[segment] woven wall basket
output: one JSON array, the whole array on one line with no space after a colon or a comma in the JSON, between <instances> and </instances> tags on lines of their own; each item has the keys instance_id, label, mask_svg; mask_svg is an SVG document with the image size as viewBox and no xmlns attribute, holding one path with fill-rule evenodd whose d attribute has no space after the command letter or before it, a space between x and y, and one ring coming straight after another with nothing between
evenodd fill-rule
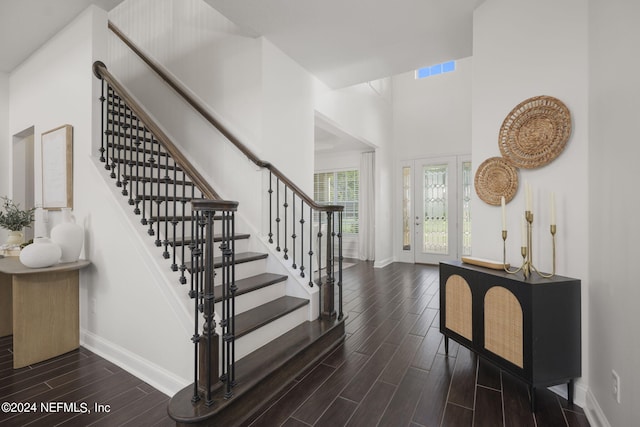
<instances>
[{"instance_id":1,"label":"woven wall basket","mask_svg":"<svg viewBox=\"0 0 640 427\"><path fill-rule=\"evenodd\" d=\"M514 166L521 168L535 168L543 166L554 160L563 150L571 133L571 119L569 110L560 100L549 96L539 96L525 100L514 108L506 117L501 127L499 135L499 148L503 157Z\"/></svg>"},{"instance_id":2,"label":"woven wall basket","mask_svg":"<svg viewBox=\"0 0 640 427\"><path fill-rule=\"evenodd\" d=\"M501 204L501 196L504 196L507 202L511 200L515 195L518 187L518 176L517 169L501 157L493 157L484 161L477 169L474 181L474 185L477 193L481 200L491 205L497 206Z\"/></svg>"}]
</instances>

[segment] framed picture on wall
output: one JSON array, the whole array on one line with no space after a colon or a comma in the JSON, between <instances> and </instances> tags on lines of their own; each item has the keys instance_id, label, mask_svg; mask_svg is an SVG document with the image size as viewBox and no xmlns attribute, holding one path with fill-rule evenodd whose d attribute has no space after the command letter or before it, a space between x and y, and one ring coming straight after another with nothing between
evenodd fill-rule
<instances>
[{"instance_id":1,"label":"framed picture on wall","mask_svg":"<svg viewBox=\"0 0 640 427\"><path fill-rule=\"evenodd\" d=\"M64 125L43 133L41 137L42 169L42 198L43 208L52 210L73 207L73 131L72 125Z\"/></svg>"}]
</instances>

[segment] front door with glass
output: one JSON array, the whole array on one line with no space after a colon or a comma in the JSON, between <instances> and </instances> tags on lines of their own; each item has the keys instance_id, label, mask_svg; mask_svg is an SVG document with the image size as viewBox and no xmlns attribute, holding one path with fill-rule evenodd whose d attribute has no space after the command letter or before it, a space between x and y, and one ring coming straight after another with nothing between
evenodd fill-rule
<instances>
[{"instance_id":1,"label":"front door with glass","mask_svg":"<svg viewBox=\"0 0 640 427\"><path fill-rule=\"evenodd\" d=\"M441 261L457 259L462 255L470 254L470 225L471 165L469 159L454 156L441 158L420 159L402 164L402 250L406 260L411 254L415 263L437 264Z\"/></svg>"}]
</instances>

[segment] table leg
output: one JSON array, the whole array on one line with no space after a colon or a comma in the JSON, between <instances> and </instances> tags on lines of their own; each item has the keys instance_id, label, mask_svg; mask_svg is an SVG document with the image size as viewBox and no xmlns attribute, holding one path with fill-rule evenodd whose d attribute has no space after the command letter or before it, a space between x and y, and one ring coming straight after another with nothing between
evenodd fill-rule
<instances>
[{"instance_id":1,"label":"table leg","mask_svg":"<svg viewBox=\"0 0 640 427\"><path fill-rule=\"evenodd\" d=\"M530 386L530 396L531 412L534 413L535 413L536 409L536 400L535 395L536 389L534 386Z\"/></svg>"},{"instance_id":2,"label":"table leg","mask_svg":"<svg viewBox=\"0 0 640 427\"><path fill-rule=\"evenodd\" d=\"M573 406L574 402L574 386L575 384L574 379L570 379L567 385L567 392L569 405Z\"/></svg>"}]
</instances>

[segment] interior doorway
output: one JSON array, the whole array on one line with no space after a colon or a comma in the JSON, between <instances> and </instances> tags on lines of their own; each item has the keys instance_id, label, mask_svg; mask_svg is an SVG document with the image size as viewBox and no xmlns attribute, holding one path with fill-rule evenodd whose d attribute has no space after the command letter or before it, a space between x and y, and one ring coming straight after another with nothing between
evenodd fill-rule
<instances>
[{"instance_id":1,"label":"interior doorway","mask_svg":"<svg viewBox=\"0 0 640 427\"><path fill-rule=\"evenodd\" d=\"M12 200L23 209L30 209L35 207L35 186L34 163L34 128L33 126L18 133L13 136L12 165L13 176L12 177ZM24 230L26 242L33 238L33 228L27 228Z\"/></svg>"}]
</instances>

